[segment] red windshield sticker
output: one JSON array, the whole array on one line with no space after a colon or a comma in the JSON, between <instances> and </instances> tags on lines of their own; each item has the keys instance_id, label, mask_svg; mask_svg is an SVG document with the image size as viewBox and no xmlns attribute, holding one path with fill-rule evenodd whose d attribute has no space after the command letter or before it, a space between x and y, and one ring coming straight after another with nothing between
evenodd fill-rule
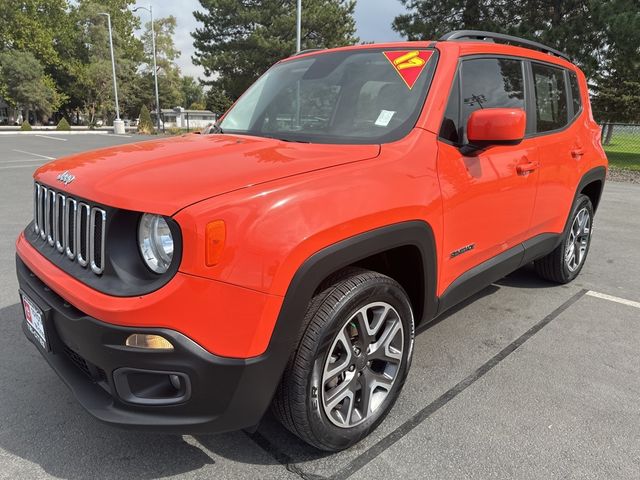
<instances>
[{"instance_id":1,"label":"red windshield sticker","mask_svg":"<svg viewBox=\"0 0 640 480\"><path fill-rule=\"evenodd\" d=\"M409 89L412 89L432 54L432 51L420 50L414 51L389 51L383 53L403 80Z\"/></svg>"}]
</instances>

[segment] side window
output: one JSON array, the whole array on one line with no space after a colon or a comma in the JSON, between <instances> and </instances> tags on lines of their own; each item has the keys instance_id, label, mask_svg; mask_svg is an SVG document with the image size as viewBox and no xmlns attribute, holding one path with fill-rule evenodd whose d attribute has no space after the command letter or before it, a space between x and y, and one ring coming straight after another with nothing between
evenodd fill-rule
<instances>
[{"instance_id":1,"label":"side window","mask_svg":"<svg viewBox=\"0 0 640 480\"><path fill-rule=\"evenodd\" d=\"M534 84L536 105L536 132L545 132L555 130L566 126L568 122L568 114L564 70L537 63L532 63L532 68Z\"/></svg>"},{"instance_id":2,"label":"side window","mask_svg":"<svg viewBox=\"0 0 640 480\"><path fill-rule=\"evenodd\" d=\"M447 140L455 144L460 143L459 132L459 121L460 97L459 74L456 74L453 82L449 99L444 116L439 135L442 139Z\"/></svg>"},{"instance_id":3,"label":"side window","mask_svg":"<svg viewBox=\"0 0 640 480\"><path fill-rule=\"evenodd\" d=\"M466 141L466 127L467 121L472 112L479 109L492 108L516 108L525 109L525 100L523 66L523 62L515 59L487 58L463 60L461 70L462 79L461 100L460 131L462 131L462 138Z\"/></svg>"},{"instance_id":4,"label":"side window","mask_svg":"<svg viewBox=\"0 0 640 480\"><path fill-rule=\"evenodd\" d=\"M574 117L580 113L582 105L581 96L577 75L573 72L569 71L569 82L572 96L573 114Z\"/></svg>"}]
</instances>

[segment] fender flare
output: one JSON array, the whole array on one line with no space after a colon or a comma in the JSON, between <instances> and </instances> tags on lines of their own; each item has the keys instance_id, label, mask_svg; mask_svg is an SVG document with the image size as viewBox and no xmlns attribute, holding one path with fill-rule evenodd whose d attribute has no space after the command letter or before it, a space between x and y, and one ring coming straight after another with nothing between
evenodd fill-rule
<instances>
[{"instance_id":1,"label":"fender flare","mask_svg":"<svg viewBox=\"0 0 640 480\"><path fill-rule=\"evenodd\" d=\"M576 190L572 204L573 206L577 197L580 193L587 185L596 181L601 181L601 187L598 198L601 199L602 191L603 191L605 182L607 169L603 166L598 166L591 169L584 174L580 180L576 189ZM595 212L597 209L598 203L593 206Z\"/></svg>"},{"instance_id":2,"label":"fender flare","mask_svg":"<svg viewBox=\"0 0 640 480\"><path fill-rule=\"evenodd\" d=\"M435 239L431 226L424 221L414 220L390 225L365 232L331 245L312 255L299 267L289 285L267 349L270 355L284 355L279 363L283 370L292 351L301 336L303 326L302 322L308 305L318 287L331 274L368 257L397 247L414 246L419 250L422 260L421 266L424 278L425 291L422 308L422 319L432 319L437 309L436 287L437 281L437 257Z\"/></svg>"}]
</instances>

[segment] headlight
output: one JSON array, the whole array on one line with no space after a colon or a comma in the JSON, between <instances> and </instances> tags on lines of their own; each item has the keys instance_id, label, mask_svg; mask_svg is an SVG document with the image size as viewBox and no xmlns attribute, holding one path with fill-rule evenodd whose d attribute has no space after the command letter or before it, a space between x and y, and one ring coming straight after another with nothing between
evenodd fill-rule
<instances>
[{"instance_id":1,"label":"headlight","mask_svg":"<svg viewBox=\"0 0 640 480\"><path fill-rule=\"evenodd\" d=\"M141 254L147 266L154 272L160 274L165 273L171 264L174 248L174 241L169 226L164 218L158 215L145 213L141 218L138 229L138 241Z\"/></svg>"}]
</instances>

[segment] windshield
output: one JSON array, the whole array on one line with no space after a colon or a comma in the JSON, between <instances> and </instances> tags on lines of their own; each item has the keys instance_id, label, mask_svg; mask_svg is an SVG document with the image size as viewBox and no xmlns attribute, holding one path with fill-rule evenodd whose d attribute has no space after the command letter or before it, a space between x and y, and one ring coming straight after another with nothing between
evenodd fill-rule
<instances>
[{"instance_id":1,"label":"windshield","mask_svg":"<svg viewBox=\"0 0 640 480\"><path fill-rule=\"evenodd\" d=\"M225 116L219 126L222 132L277 138L288 141L323 143L384 143L400 139L412 129L420 113L434 71L436 54L434 50L363 49L322 53L276 64L252 85Z\"/></svg>"}]
</instances>

